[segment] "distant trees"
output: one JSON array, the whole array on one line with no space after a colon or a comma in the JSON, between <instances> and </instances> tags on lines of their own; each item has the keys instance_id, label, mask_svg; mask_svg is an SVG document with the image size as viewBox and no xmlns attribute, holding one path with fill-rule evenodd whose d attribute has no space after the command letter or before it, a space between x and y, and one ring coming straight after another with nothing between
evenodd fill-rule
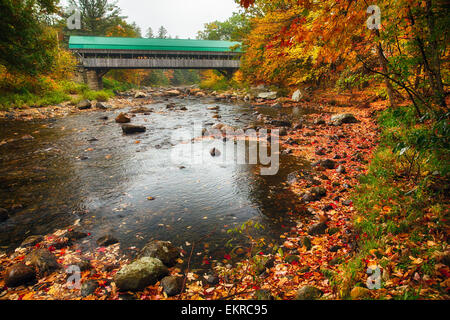
<instances>
[{"instance_id":1,"label":"distant trees","mask_svg":"<svg viewBox=\"0 0 450 320\"><path fill-rule=\"evenodd\" d=\"M165 39L168 38L168 33L167 29L163 26L161 26L158 31L157 38L161 39Z\"/></svg>"},{"instance_id":2,"label":"distant trees","mask_svg":"<svg viewBox=\"0 0 450 320\"><path fill-rule=\"evenodd\" d=\"M154 33L152 28L150 26L147 30L146 34L146 38L150 38L148 39L154 38Z\"/></svg>"}]
</instances>

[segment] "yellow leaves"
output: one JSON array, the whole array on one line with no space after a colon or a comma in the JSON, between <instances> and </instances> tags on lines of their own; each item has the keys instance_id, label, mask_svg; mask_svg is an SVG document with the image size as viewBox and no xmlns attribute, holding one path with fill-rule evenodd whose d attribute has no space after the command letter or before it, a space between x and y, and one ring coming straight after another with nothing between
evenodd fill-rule
<instances>
[{"instance_id":1,"label":"yellow leaves","mask_svg":"<svg viewBox=\"0 0 450 320\"><path fill-rule=\"evenodd\" d=\"M409 256L409 258L412 262L412 263L416 265L420 265L423 261L423 259L421 258L415 258L411 256Z\"/></svg>"}]
</instances>

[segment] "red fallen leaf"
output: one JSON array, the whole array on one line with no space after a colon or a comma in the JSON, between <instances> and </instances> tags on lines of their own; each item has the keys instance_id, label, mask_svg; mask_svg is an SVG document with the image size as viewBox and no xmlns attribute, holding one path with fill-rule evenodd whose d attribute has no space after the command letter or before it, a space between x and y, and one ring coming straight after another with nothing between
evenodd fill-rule
<instances>
[{"instance_id":1,"label":"red fallen leaf","mask_svg":"<svg viewBox=\"0 0 450 320\"><path fill-rule=\"evenodd\" d=\"M225 254L224 257L226 260L231 260L231 256L229 254Z\"/></svg>"},{"instance_id":2,"label":"red fallen leaf","mask_svg":"<svg viewBox=\"0 0 450 320\"><path fill-rule=\"evenodd\" d=\"M264 255L264 253L263 252L259 252L259 255Z\"/></svg>"},{"instance_id":3,"label":"red fallen leaf","mask_svg":"<svg viewBox=\"0 0 450 320\"><path fill-rule=\"evenodd\" d=\"M258 286L253 286L252 288L255 290L259 290L261 288Z\"/></svg>"},{"instance_id":4,"label":"red fallen leaf","mask_svg":"<svg viewBox=\"0 0 450 320\"><path fill-rule=\"evenodd\" d=\"M92 235L90 234L92 233L87 233L88 236Z\"/></svg>"},{"instance_id":5,"label":"red fallen leaf","mask_svg":"<svg viewBox=\"0 0 450 320\"><path fill-rule=\"evenodd\" d=\"M441 268L440 270L439 268L439 272L444 275L448 278L450 277L450 273L445 269L447 268Z\"/></svg>"},{"instance_id":6,"label":"red fallen leaf","mask_svg":"<svg viewBox=\"0 0 450 320\"><path fill-rule=\"evenodd\" d=\"M209 265L211 263L206 259L204 259L203 262L203 264Z\"/></svg>"},{"instance_id":7,"label":"red fallen leaf","mask_svg":"<svg viewBox=\"0 0 450 320\"><path fill-rule=\"evenodd\" d=\"M51 246L47 249L51 252L52 252L56 250L57 249L53 246Z\"/></svg>"},{"instance_id":8,"label":"red fallen leaf","mask_svg":"<svg viewBox=\"0 0 450 320\"><path fill-rule=\"evenodd\" d=\"M106 248L105 247L101 247L96 250L99 252L105 252L106 250Z\"/></svg>"}]
</instances>

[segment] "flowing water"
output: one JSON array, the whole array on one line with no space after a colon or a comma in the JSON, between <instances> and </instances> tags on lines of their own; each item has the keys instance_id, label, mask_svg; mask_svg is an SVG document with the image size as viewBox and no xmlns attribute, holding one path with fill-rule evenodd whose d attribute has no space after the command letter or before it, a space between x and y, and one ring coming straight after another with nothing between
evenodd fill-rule
<instances>
[{"instance_id":1,"label":"flowing water","mask_svg":"<svg viewBox=\"0 0 450 320\"><path fill-rule=\"evenodd\" d=\"M219 106L220 122L242 128L256 121L255 109L251 105L219 103L206 99L177 99L147 105L156 111L148 115L138 114L131 122L147 126L146 133L135 135L123 135L120 126L113 121L119 111L96 111L70 115L61 119L43 120L27 122L15 121L0 121L0 141L10 141L0 146L0 207L9 210L11 218L0 224L0 247L4 250L15 249L27 236L49 233L69 225L79 218L85 230L92 234L83 245L94 247L96 238L109 233L119 239L122 247L142 247L149 239L169 240L189 251L188 243L197 242L194 260L199 265L203 258L223 260L223 255L231 250L224 245L232 237L227 231L251 219L263 225L264 229L258 233L269 242L279 240L279 235L291 226L288 213L298 205L283 183L289 173L304 168L308 164L292 156L281 156L279 173L274 176L262 176L258 174L258 166L219 162L208 154L203 163L187 163L182 165L171 162L171 153L178 143L172 139L173 133L191 128L195 122L218 123L212 117L215 113L206 107ZM188 111L168 110L165 105L170 102L186 107ZM274 116L277 110L258 108L259 112ZM291 117L301 117L299 110L287 110ZM233 245L246 245L245 240L241 239ZM21 139L25 135L32 135L34 139Z\"/></svg>"}]
</instances>

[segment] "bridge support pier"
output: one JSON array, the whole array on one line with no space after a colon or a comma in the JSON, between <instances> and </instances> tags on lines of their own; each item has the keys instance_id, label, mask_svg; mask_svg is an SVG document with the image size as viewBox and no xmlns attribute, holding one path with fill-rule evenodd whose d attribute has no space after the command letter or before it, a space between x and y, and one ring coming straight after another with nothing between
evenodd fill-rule
<instances>
[{"instance_id":1,"label":"bridge support pier","mask_svg":"<svg viewBox=\"0 0 450 320\"><path fill-rule=\"evenodd\" d=\"M91 90L100 91L98 90L103 90L103 86L102 77L108 72L107 68L106 70L93 69L90 69L86 70L86 82L85 82Z\"/></svg>"}]
</instances>

